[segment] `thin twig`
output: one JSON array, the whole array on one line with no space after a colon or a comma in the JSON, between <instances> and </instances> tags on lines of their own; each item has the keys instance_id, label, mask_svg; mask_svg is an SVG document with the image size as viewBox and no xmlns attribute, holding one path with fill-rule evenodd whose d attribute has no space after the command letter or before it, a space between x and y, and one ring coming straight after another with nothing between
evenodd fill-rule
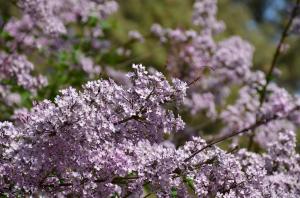
<instances>
[{"instance_id":1,"label":"thin twig","mask_svg":"<svg viewBox=\"0 0 300 198\"><path fill-rule=\"evenodd\" d=\"M188 86L191 86L192 85L198 81L204 76L202 75L200 75L194 79L190 82L187 83ZM214 68L209 66L203 66L206 67L214 71Z\"/></svg>"},{"instance_id":2,"label":"thin twig","mask_svg":"<svg viewBox=\"0 0 300 198\"><path fill-rule=\"evenodd\" d=\"M222 137L218 138L205 146L201 149L196 151L189 156L189 157L184 160L184 162L188 162L190 160L199 153L210 147L211 147L216 144L231 138L240 134L242 134L257 128L258 127L267 123L271 121L280 118L276 115L275 115L271 117L266 119L261 120L255 123L248 127L233 133L226 135Z\"/></svg>"},{"instance_id":3,"label":"thin twig","mask_svg":"<svg viewBox=\"0 0 300 198\"><path fill-rule=\"evenodd\" d=\"M296 4L293 9L289 19L283 31L279 42L277 45L276 50L273 57L271 64L271 66L267 74L266 78L266 82L264 86L263 85L262 90L260 98L260 106L263 104L266 96L266 91L269 84L271 80L274 70L276 66L277 61L279 57L281 50L283 44L288 35L288 33L293 21L297 15L297 12L300 4L300 0L297 0Z\"/></svg>"},{"instance_id":4,"label":"thin twig","mask_svg":"<svg viewBox=\"0 0 300 198\"><path fill-rule=\"evenodd\" d=\"M211 147L216 144L229 139L238 135L243 134L247 132L255 129L258 127L268 123L271 121L282 119L284 119L292 113L296 111L300 110L300 106L296 106L288 112L285 116L280 117L280 116L276 114L260 120L256 122L248 127L230 134L223 136L214 140L201 149L196 151L189 156L189 157L184 160L184 162L188 162L190 160L199 153L206 149Z\"/></svg>"},{"instance_id":5,"label":"thin twig","mask_svg":"<svg viewBox=\"0 0 300 198\"><path fill-rule=\"evenodd\" d=\"M188 86L191 86L192 85L202 78L201 74L200 76L199 76L190 82L189 81Z\"/></svg>"},{"instance_id":6,"label":"thin twig","mask_svg":"<svg viewBox=\"0 0 300 198\"><path fill-rule=\"evenodd\" d=\"M142 198L146 198L152 195L154 193L149 193Z\"/></svg>"},{"instance_id":7,"label":"thin twig","mask_svg":"<svg viewBox=\"0 0 300 198\"><path fill-rule=\"evenodd\" d=\"M136 114L129 117L123 119L123 120L113 123L117 125L120 124L127 122L131 120L140 120L143 118L138 115L141 114L145 113L146 109L146 106L142 107L135 113ZM152 91L150 93L146 98L145 100L148 101L153 93L154 93L155 89L155 86L154 86Z\"/></svg>"},{"instance_id":8,"label":"thin twig","mask_svg":"<svg viewBox=\"0 0 300 198\"><path fill-rule=\"evenodd\" d=\"M260 94L259 103L260 101L259 107L261 108L264 103L266 98L266 94L267 88L269 84L271 81L274 70L276 66L277 61L280 55L281 50L283 43L284 45L285 40L288 36L289 30L293 22L293 21L297 15L297 12L299 8L300 2L300 0L297 0L296 4L293 9L288 21L283 31L275 52L271 63L271 66L267 74L266 78L266 82L262 88ZM252 133L249 137L248 149L250 150L252 148L254 141L255 133Z\"/></svg>"}]
</instances>

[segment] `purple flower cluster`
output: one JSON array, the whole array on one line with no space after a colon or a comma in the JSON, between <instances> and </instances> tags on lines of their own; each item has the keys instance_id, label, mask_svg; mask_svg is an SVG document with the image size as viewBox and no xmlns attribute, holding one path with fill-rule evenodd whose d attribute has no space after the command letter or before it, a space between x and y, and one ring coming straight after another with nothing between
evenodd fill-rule
<instances>
[{"instance_id":1,"label":"purple flower cluster","mask_svg":"<svg viewBox=\"0 0 300 198\"><path fill-rule=\"evenodd\" d=\"M20 55L20 57L25 57L26 52L29 53L33 50L44 50L49 52L53 51L56 52L60 50L69 50L71 46L77 43L74 37L75 31L70 25L76 23L86 23L90 16L101 20L107 17L118 9L118 4L114 1L96 1L90 0L86 1L78 0L73 1L73 0L62 1L58 0L51 1L43 0L21 0L17 3L22 10L23 14L20 19L12 18L5 25L4 29L9 35L13 37L13 40L5 43L9 48L22 50L24 55ZM85 72L91 76L100 73L100 67L93 63L93 60L81 54L77 58L79 63L78 66ZM92 37L96 42L92 42L95 48L104 48L104 47L97 38L103 34L99 23L97 26L90 29L86 32L86 36L94 35ZM62 39L59 35L70 34L69 39Z\"/></svg>"},{"instance_id":2,"label":"purple flower cluster","mask_svg":"<svg viewBox=\"0 0 300 198\"><path fill-rule=\"evenodd\" d=\"M201 27L202 29L202 33L207 34L215 34L223 31L225 27L225 25L222 21L218 21L216 18L217 12L217 0L197 0L194 4L194 9L192 22L196 25Z\"/></svg>"},{"instance_id":3,"label":"purple flower cluster","mask_svg":"<svg viewBox=\"0 0 300 198\"><path fill-rule=\"evenodd\" d=\"M274 83L270 84L265 91L269 93L262 104L260 92L266 83L266 76L260 71L252 71L252 66L254 49L252 45L239 37L235 36L219 41L214 40L214 35L221 31L214 31L216 27L220 27L221 22L216 19L217 9L217 1L210 1L200 0L195 2L194 7L194 12L193 23L202 27L201 31L164 28L157 24L153 25L151 31L164 44L169 48L169 54L167 62L167 68L170 74L186 81L196 80L188 92L184 104L190 114L195 115L201 112L209 119L213 121L217 119L221 119L224 125L221 131L221 135L229 134L249 127L261 120L279 117L261 126L255 128L254 134L254 140L266 149L266 142L272 141L282 129L286 129L295 130L299 119L298 97L290 95L285 89L279 87ZM226 100L232 93L233 87L239 86L239 90L238 97L233 104L227 105ZM207 67L212 70L208 75L203 72Z\"/></svg>"},{"instance_id":4,"label":"purple flower cluster","mask_svg":"<svg viewBox=\"0 0 300 198\"><path fill-rule=\"evenodd\" d=\"M149 73L142 65L134 65L134 72L128 74L132 84L131 88L117 85L113 80L105 81L101 80L87 83L80 93L72 88L61 91L61 95L57 96L54 103L47 100L37 105L27 114L20 116L20 123L18 127L7 122L1 123L1 154L3 161L1 161L1 178L9 182L1 185L1 191L7 192L7 185L15 185L14 190L10 191L16 193L21 190L24 194L42 192L49 186L49 193L78 193L82 195L86 193L99 194L110 192L109 188L113 185L112 180L117 176L125 176L133 171L137 171L133 163L136 159L129 153L136 152L135 145L137 144L143 147L148 144L159 143L164 140L164 135L183 129L184 124L179 115L175 115L169 110L162 108L164 104L173 101L182 101L186 88L185 83L173 79L174 85L169 84L160 72ZM133 160L127 160L131 156ZM71 186L66 185L71 182Z\"/></svg>"},{"instance_id":5,"label":"purple flower cluster","mask_svg":"<svg viewBox=\"0 0 300 198\"><path fill-rule=\"evenodd\" d=\"M31 74L34 68L33 64L27 60L26 56L19 55L15 53L11 54L1 53L0 51L0 81L15 79L16 83L25 89L30 91L34 94L40 88L47 85L47 79L40 75L36 77ZM19 103L20 99L17 93L12 93L9 85L4 84L0 84L0 95L3 100L7 105L11 105L14 103Z\"/></svg>"},{"instance_id":6,"label":"purple flower cluster","mask_svg":"<svg viewBox=\"0 0 300 198\"><path fill-rule=\"evenodd\" d=\"M252 60L254 49L250 44L239 37L235 36L229 38L218 42L215 41L212 34L207 34L199 33L193 30L169 29L170 28L164 29L159 24L154 24L151 29L153 34L159 38L161 42L169 46L169 53L167 61L167 68L170 74L186 81L190 81L192 79L197 79L197 81L189 93L189 96L186 103L193 113L196 113L200 111L206 111L213 117L217 117L215 107L221 104L230 93L230 86L243 84L258 78L258 73L251 70L252 64ZM204 72L205 68L211 69L211 73L205 76Z\"/></svg>"},{"instance_id":7,"label":"purple flower cluster","mask_svg":"<svg viewBox=\"0 0 300 198\"><path fill-rule=\"evenodd\" d=\"M19 0L20 6L24 11L25 14L29 15L30 19L38 26L47 34L63 34L68 33L64 23L69 23L77 21L78 18L83 21L87 21L90 16L99 18L101 19L106 17L118 9L118 5L115 1L111 0L102 0L98 1L90 0L67 0L63 1L57 0L50 1L44 0Z\"/></svg>"},{"instance_id":8,"label":"purple flower cluster","mask_svg":"<svg viewBox=\"0 0 300 198\"><path fill-rule=\"evenodd\" d=\"M279 87L275 84L270 84L267 91L269 92L265 102L262 105L259 100L259 96L257 93L257 87L253 86L246 86L240 89L239 97L235 104L229 106L222 112L220 116L224 123L225 123L225 127L223 129L223 133L230 133L235 130L241 130L250 126L254 124L259 120L266 119L271 119L270 122L256 128L255 131L251 132L255 134L255 139L263 148L267 148L267 143L277 138L278 134L281 130L295 130L299 123L300 110L298 101L299 101L298 96L293 96L288 93L285 89Z\"/></svg>"},{"instance_id":9,"label":"purple flower cluster","mask_svg":"<svg viewBox=\"0 0 300 198\"><path fill-rule=\"evenodd\" d=\"M46 100L38 104L29 112L20 113L18 126L8 122L0 123L1 157L0 174L1 192L10 196L36 194L43 194L47 196L78 196L89 197L130 196L142 196L145 185L159 197L170 197L173 190L181 197L189 197L190 191L197 196L236 197L271 197L300 195L299 186L300 170L299 155L295 153L295 133L291 131L280 130L277 137L267 145L267 153L261 155L244 150L240 150L235 153L229 153L214 146L190 157L195 152L204 148L207 144L202 138L194 138L177 149L172 143L164 141L164 135L184 129L184 123L179 116L166 109L163 105L173 101L182 102L186 91L186 84L175 79L171 85L160 72L148 72L142 65L133 65L134 72L128 74L131 83L129 87L120 86L111 80L102 80L90 82L83 86L83 90L79 92L72 88L61 91L61 95L57 96L54 103Z\"/></svg>"}]
</instances>

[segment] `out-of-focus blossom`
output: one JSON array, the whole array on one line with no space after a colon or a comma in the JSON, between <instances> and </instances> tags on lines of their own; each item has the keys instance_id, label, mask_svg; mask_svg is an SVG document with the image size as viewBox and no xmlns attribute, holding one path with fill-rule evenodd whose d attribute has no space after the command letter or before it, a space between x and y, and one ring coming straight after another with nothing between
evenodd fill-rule
<instances>
[{"instance_id":1,"label":"out-of-focus blossom","mask_svg":"<svg viewBox=\"0 0 300 198\"><path fill-rule=\"evenodd\" d=\"M144 41L144 39L140 32L132 30L130 32L129 30L128 36L129 38L135 41L137 41L143 43Z\"/></svg>"}]
</instances>

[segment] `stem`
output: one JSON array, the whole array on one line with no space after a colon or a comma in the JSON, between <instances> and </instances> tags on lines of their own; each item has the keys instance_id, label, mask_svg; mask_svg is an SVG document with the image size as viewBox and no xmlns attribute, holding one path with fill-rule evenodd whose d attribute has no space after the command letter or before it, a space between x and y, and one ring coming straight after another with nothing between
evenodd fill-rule
<instances>
[{"instance_id":1,"label":"stem","mask_svg":"<svg viewBox=\"0 0 300 198\"><path fill-rule=\"evenodd\" d=\"M143 197L145 198L149 197L153 194L155 193L148 193L148 194Z\"/></svg>"},{"instance_id":2,"label":"stem","mask_svg":"<svg viewBox=\"0 0 300 198\"><path fill-rule=\"evenodd\" d=\"M265 102L266 96L267 87L271 81L274 70L276 66L276 64L280 55L281 49L285 41L288 36L288 33L293 21L297 15L297 12L300 4L300 0L297 0L296 4L293 9L288 21L281 35L281 37L278 44L277 45L276 50L273 57L271 64L271 66L267 74L266 78L266 82L262 88L261 90L260 99L260 103L259 107L262 107L263 103ZM254 142L255 132L253 132L249 137L248 149L250 150L252 147Z\"/></svg>"},{"instance_id":3,"label":"stem","mask_svg":"<svg viewBox=\"0 0 300 198\"><path fill-rule=\"evenodd\" d=\"M271 121L275 120L284 119L288 116L295 111L296 111L300 110L300 106L295 106L290 112L286 114L286 116L281 117L276 114L272 116L262 119L256 122L248 127L230 134L224 136L216 139L211 142L205 146L201 149L196 151L189 156L189 157L184 160L184 162L188 162L190 160L199 153L208 148L211 147L216 144L231 138L241 134L243 134L247 132L255 129L258 127L268 123Z\"/></svg>"},{"instance_id":4,"label":"stem","mask_svg":"<svg viewBox=\"0 0 300 198\"><path fill-rule=\"evenodd\" d=\"M198 81L204 76L202 75L200 75L198 76L190 82L187 83L188 88L189 87L194 84ZM209 66L204 66L212 70L213 70L215 69Z\"/></svg>"},{"instance_id":5,"label":"stem","mask_svg":"<svg viewBox=\"0 0 300 198\"><path fill-rule=\"evenodd\" d=\"M201 149L196 151L189 156L189 157L184 160L184 162L188 162L190 160L199 153L208 148L213 146L214 145L223 141L231 138L240 134L241 134L245 133L254 129L271 121L280 118L276 115L275 115L271 117L270 118L261 120L253 124L248 127L241 130L224 136L216 139L214 140L210 143L205 146Z\"/></svg>"},{"instance_id":6,"label":"stem","mask_svg":"<svg viewBox=\"0 0 300 198\"><path fill-rule=\"evenodd\" d=\"M281 50L283 44L288 35L288 33L293 21L297 15L297 12L300 4L300 0L297 0L296 4L293 9L289 19L283 31L279 42L277 45L276 50L273 57L271 64L271 66L267 74L266 78L266 82L264 86L263 85L262 90L260 98L260 106L263 104L266 96L266 90L271 80L273 72L276 66L277 61L279 57Z\"/></svg>"}]
</instances>

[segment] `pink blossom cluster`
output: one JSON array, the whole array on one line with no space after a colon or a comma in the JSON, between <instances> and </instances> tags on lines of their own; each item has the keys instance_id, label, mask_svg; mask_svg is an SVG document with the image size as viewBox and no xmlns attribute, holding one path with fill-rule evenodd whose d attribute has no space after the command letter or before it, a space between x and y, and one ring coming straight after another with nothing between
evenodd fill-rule
<instances>
[{"instance_id":1,"label":"pink blossom cluster","mask_svg":"<svg viewBox=\"0 0 300 198\"><path fill-rule=\"evenodd\" d=\"M92 81L83 86L83 90L79 92L72 88L61 91L61 95L57 96L54 103L46 100L38 104L30 111L19 117L21 123L17 125L7 122L0 123L1 147L0 192L9 196L23 195L68 196L97 197L125 196L139 197L146 193L144 187L148 186L151 192L160 197L170 197L175 190L178 197L202 196L225 197L284 197L299 196L300 157L295 151L295 132L288 130L279 131L277 137L266 145L266 153L258 154L242 149L236 152L227 152L215 146L205 148L207 142L199 137L195 137L177 149L172 143L164 141L164 134L174 133L183 129L184 124L179 115L175 115L163 105L172 102L182 102L187 87L185 83L175 79L171 85L160 72L148 72L142 65L133 65L134 72L128 74L132 85L128 87L121 86L110 80Z\"/></svg>"}]
</instances>

